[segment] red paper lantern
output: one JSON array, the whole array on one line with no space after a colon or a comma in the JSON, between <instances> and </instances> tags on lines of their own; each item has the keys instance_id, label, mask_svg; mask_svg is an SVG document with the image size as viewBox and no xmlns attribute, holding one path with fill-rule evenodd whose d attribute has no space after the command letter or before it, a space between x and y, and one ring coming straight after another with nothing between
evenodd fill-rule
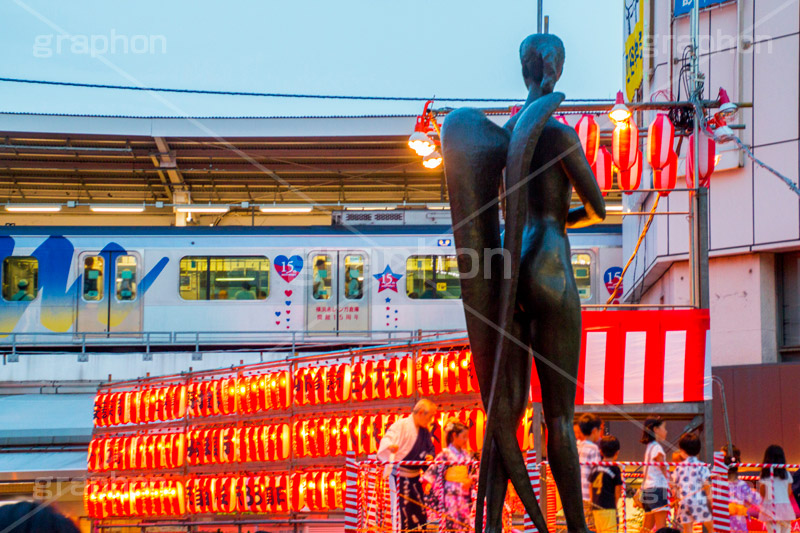
<instances>
[{"instance_id":1,"label":"red paper lantern","mask_svg":"<svg viewBox=\"0 0 800 533\"><path fill-rule=\"evenodd\" d=\"M468 438L471 449L477 451L481 449L483 444L486 420L484 411L481 409L474 409L469 412L469 429Z\"/></svg>"},{"instance_id":2,"label":"red paper lantern","mask_svg":"<svg viewBox=\"0 0 800 533\"><path fill-rule=\"evenodd\" d=\"M709 130L700 133L699 152L699 187L706 187L714 170L716 154L713 133ZM686 158L686 183L688 188L694 188L694 150L695 134L689 136L688 150Z\"/></svg>"},{"instance_id":3,"label":"red paper lantern","mask_svg":"<svg viewBox=\"0 0 800 533\"><path fill-rule=\"evenodd\" d=\"M594 165L598 154L600 137L599 127L596 122L593 116L589 115L583 115L576 124L575 129L577 133L586 158L590 165Z\"/></svg>"},{"instance_id":4,"label":"red paper lantern","mask_svg":"<svg viewBox=\"0 0 800 533\"><path fill-rule=\"evenodd\" d=\"M296 512L301 511L306 505L306 499L307 483L305 479L305 474L299 473L293 473L291 477L291 509Z\"/></svg>"},{"instance_id":5,"label":"red paper lantern","mask_svg":"<svg viewBox=\"0 0 800 533\"><path fill-rule=\"evenodd\" d=\"M612 156L605 147L601 147L597 154L595 163L591 168L603 196L606 196L609 190L613 188Z\"/></svg>"},{"instance_id":6,"label":"red paper lantern","mask_svg":"<svg viewBox=\"0 0 800 533\"><path fill-rule=\"evenodd\" d=\"M288 475L278 475L271 478L272 508L272 512L277 513L286 513L290 511L289 490L289 479Z\"/></svg>"},{"instance_id":7,"label":"red paper lantern","mask_svg":"<svg viewBox=\"0 0 800 533\"><path fill-rule=\"evenodd\" d=\"M637 157L632 167L627 170L621 170L619 176L619 182L620 188L627 194L632 194L628 191L632 191L638 189L641 181L642 171L642 155L641 151L637 151Z\"/></svg>"},{"instance_id":8,"label":"red paper lantern","mask_svg":"<svg viewBox=\"0 0 800 533\"><path fill-rule=\"evenodd\" d=\"M443 358L446 376L446 390L451 394L456 394L459 390L459 375L458 354L457 352L448 352Z\"/></svg>"},{"instance_id":9,"label":"red paper lantern","mask_svg":"<svg viewBox=\"0 0 800 533\"><path fill-rule=\"evenodd\" d=\"M632 118L627 119L629 120L619 122L613 131L612 136L612 155L614 163L620 171L625 171L631 169L636 162L638 150L638 129Z\"/></svg>"},{"instance_id":10,"label":"red paper lantern","mask_svg":"<svg viewBox=\"0 0 800 533\"><path fill-rule=\"evenodd\" d=\"M666 189L658 193L661 196L668 196L670 191L675 188L677 180L677 176L678 158L674 151L672 151L668 163L665 167L659 170L654 169L653 178L653 187L657 189Z\"/></svg>"},{"instance_id":11,"label":"red paper lantern","mask_svg":"<svg viewBox=\"0 0 800 533\"><path fill-rule=\"evenodd\" d=\"M399 361L399 365L398 369L399 373L397 379L397 397L408 397L412 395L414 391L414 381L415 375L413 358L409 356L404 356Z\"/></svg>"},{"instance_id":12,"label":"red paper lantern","mask_svg":"<svg viewBox=\"0 0 800 533\"><path fill-rule=\"evenodd\" d=\"M384 392L385 398L398 398L398 389L400 374L400 359L396 357L393 357L382 362Z\"/></svg>"},{"instance_id":13,"label":"red paper lantern","mask_svg":"<svg viewBox=\"0 0 800 533\"><path fill-rule=\"evenodd\" d=\"M362 387L361 401L370 401L377 398L376 392L377 378L376 363L370 360L364 363L364 372L365 380Z\"/></svg>"},{"instance_id":14,"label":"red paper lantern","mask_svg":"<svg viewBox=\"0 0 800 533\"><path fill-rule=\"evenodd\" d=\"M668 117L665 113L659 113L650 125L648 129L647 146L647 159L650 165L654 169L662 170L669 163L670 155L673 151L674 133L674 127Z\"/></svg>"},{"instance_id":15,"label":"red paper lantern","mask_svg":"<svg viewBox=\"0 0 800 533\"><path fill-rule=\"evenodd\" d=\"M566 126L571 127L565 115L561 114L554 116L555 120Z\"/></svg>"}]
</instances>

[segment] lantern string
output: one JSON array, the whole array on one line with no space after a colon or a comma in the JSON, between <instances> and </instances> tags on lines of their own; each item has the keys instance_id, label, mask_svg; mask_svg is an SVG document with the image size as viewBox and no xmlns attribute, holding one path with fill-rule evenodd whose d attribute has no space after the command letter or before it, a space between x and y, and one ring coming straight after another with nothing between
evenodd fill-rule
<instances>
[{"instance_id":1,"label":"lantern string","mask_svg":"<svg viewBox=\"0 0 800 533\"><path fill-rule=\"evenodd\" d=\"M391 96L357 95L306 94L298 93L279 93L201 89L156 87L104 84L31 79L0 77L0 82L57 86L104 89L191 94L283 98L310 99L363 100L392 101L407 101L424 102L430 100L432 96ZM521 98L493 98L453 97L439 98L434 99L441 102L519 102ZM608 103L613 100L607 98L580 98L565 101L578 102L589 102Z\"/></svg>"},{"instance_id":2,"label":"lantern string","mask_svg":"<svg viewBox=\"0 0 800 533\"><path fill-rule=\"evenodd\" d=\"M650 211L648 218L640 235L633 251L625 266L606 303L606 306L610 305L616 297L620 286L623 282L624 276L629 267L632 263L638 252L639 248L645 237L652 223L661 195L658 194ZM603 310L608 310L605 306Z\"/></svg>"},{"instance_id":3,"label":"lantern string","mask_svg":"<svg viewBox=\"0 0 800 533\"><path fill-rule=\"evenodd\" d=\"M745 144L737 137L733 135L732 139L746 154L752 161L781 179L794 193L800 196L800 189L793 181L776 170L756 157L746 144Z\"/></svg>"}]
</instances>

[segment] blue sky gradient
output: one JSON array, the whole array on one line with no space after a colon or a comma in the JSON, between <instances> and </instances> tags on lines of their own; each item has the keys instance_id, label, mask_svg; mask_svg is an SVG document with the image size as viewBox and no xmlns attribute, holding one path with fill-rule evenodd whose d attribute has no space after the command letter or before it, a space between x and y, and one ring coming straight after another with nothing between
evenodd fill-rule
<instances>
[{"instance_id":1,"label":"blue sky gradient","mask_svg":"<svg viewBox=\"0 0 800 533\"><path fill-rule=\"evenodd\" d=\"M525 90L519 67L518 47L523 38L536 30L536 2L507 0L488 2L444 0L435 2L344 1L336 2L301 0L290 2L149 0L104 2L83 0L67 2L31 0L0 0L0 43L5 58L0 66L0 76L90 83L265 92L396 96L497 97L525 99ZM0 111L107 115L232 116L306 116L418 114L422 103L279 99L254 97L153 94L115 90L35 86L0 82ZM550 15L550 31L565 40L567 56L564 74L557 88L571 98L611 98L622 86L622 0L544 0L545 14Z\"/></svg>"}]
</instances>

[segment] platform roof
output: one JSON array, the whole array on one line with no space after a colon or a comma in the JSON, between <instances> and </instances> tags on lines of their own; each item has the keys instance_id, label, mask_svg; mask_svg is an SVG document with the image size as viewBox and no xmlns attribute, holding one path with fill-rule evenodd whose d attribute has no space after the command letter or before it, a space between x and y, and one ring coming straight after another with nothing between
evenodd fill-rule
<instances>
[{"instance_id":1,"label":"platform roof","mask_svg":"<svg viewBox=\"0 0 800 533\"><path fill-rule=\"evenodd\" d=\"M249 204L277 204L316 203L329 210L339 204L374 202L415 205L447 202L447 191L442 167L433 170L422 167L421 160L406 144L415 123L415 116L283 117L143 117L55 115L0 113L0 202L55 203L184 203L186 192L191 203ZM508 117L494 116L499 124ZM618 195L611 194L612 201L618 201Z\"/></svg>"}]
</instances>

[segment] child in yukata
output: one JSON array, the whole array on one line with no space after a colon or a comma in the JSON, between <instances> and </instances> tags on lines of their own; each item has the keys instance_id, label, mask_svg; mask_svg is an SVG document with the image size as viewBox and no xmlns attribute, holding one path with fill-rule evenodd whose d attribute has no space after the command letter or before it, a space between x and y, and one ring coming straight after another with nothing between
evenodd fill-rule
<instances>
[{"instance_id":1,"label":"child in yukata","mask_svg":"<svg viewBox=\"0 0 800 533\"><path fill-rule=\"evenodd\" d=\"M679 498L678 510L676 515L678 523L683 527L684 533L691 533L695 522L702 522L709 533L714 533L712 515L710 506L711 496L710 472L706 465L697 466L700 462L697 457L701 449L700 439L694 433L687 433L682 436L679 442L679 448L685 458L672 474L672 483Z\"/></svg>"},{"instance_id":2,"label":"child in yukata","mask_svg":"<svg viewBox=\"0 0 800 533\"><path fill-rule=\"evenodd\" d=\"M430 483L429 500L440 516L439 532L471 532L472 522L470 518L471 510L471 489L476 480L477 470L474 465L468 464L472 459L472 455L467 451L468 427L460 421L451 419L445 424L446 447L436 456L434 464L424 474L423 481Z\"/></svg>"},{"instance_id":3,"label":"child in yukata","mask_svg":"<svg viewBox=\"0 0 800 533\"><path fill-rule=\"evenodd\" d=\"M729 465L734 464L729 466L728 475L730 501L729 505L730 515L730 523L731 533L748 533L748 528L747 523L748 509L752 506L757 506L761 504L761 497L751 484L743 480L740 480L738 476L738 468L735 464L740 463L741 451L734 446L732 454L728 453L727 446L723 446L722 450L725 454L725 463Z\"/></svg>"}]
</instances>

